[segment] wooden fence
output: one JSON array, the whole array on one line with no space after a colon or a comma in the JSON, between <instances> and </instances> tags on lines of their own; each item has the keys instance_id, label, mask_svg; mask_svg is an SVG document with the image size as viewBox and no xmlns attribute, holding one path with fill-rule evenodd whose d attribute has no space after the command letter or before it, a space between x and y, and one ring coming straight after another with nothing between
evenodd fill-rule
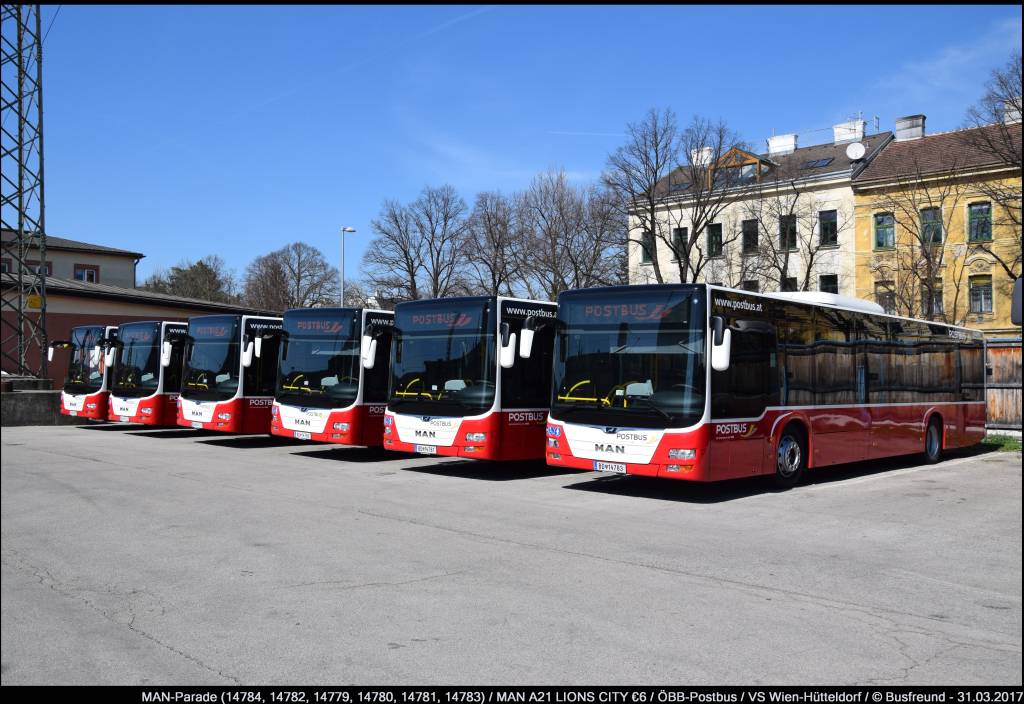
<instances>
[{"instance_id":1,"label":"wooden fence","mask_svg":"<svg viewBox=\"0 0 1024 704\"><path fill-rule=\"evenodd\" d=\"M1022 351L1021 340L987 342L987 365L992 372L986 378L988 419L987 427L997 429L1009 429L1022 430Z\"/></svg>"}]
</instances>

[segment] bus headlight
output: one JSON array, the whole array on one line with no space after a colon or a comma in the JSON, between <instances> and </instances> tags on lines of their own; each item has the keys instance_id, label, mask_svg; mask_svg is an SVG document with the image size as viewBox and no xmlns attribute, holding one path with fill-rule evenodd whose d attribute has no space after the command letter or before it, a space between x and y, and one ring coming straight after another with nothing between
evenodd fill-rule
<instances>
[{"instance_id":1,"label":"bus headlight","mask_svg":"<svg viewBox=\"0 0 1024 704\"><path fill-rule=\"evenodd\" d=\"M559 442L557 438L548 437L547 440L547 446L550 448L559 448Z\"/></svg>"},{"instance_id":2,"label":"bus headlight","mask_svg":"<svg viewBox=\"0 0 1024 704\"><path fill-rule=\"evenodd\" d=\"M669 459L674 459L691 460L696 458L696 449L670 449L668 455Z\"/></svg>"},{"instance_id":3,"label":"bus headlight","mask_svg":"<svg viewBox=\"0 0 1024 704\"><path fill-rule=\"evenodd\" d=\"M345 432L349 431L350 425L348 422L339 422L333 424L333 429L338 431Z\"/></svg>"},{"instance_id":4,"label":"bus headlight","mask_svg":"<svg viewBox=\"0 0 1024 704\"><path fill-rule=\"evenodd\" d=\"M87 405L86 403L86 408L90 410L94 410L98 407L96 403L88 403Z\"/></svg>"},{"instance_id":5,"label":"bus headlight","mask_svg":"<svg viewBox=\"0 0 1024 704\"><path fill-rule=\"evenodd\" d=\"M465 434L465 440L471 442L482 442L486 440L486 433L478 432L471 432Z\"/></svg>"},{"instance_id":6,"label":"bus headlight","mask_svg":"<svg viewBox=\"0 0 1024 704\"><path fill-rule=\"evenodd\" d=\"M143 415L151 415L153 411L153 409L148 407L145 407L140 409L140 413Z\"/></svg>"},{"instance_id":7,"label":"bus headlight","mask_svg":"<svg viewBox=\"0 0 1024 704\"><path fill-rule=\"evenodd\" d=\"M392 433L392 429L390 425L385 425L384 430L384 434L388 434L389 435Z\"/></svg>"},{"instance_id":8,"label":"bus headlight","mask_svg":"<svg viewBox=\"0 0 1024 704\"><path fill-rule=\"evenodd\" d=\"M229 412L221 412L217 414L217 419L225 421L227 421L231 419L231 413Z\"/></svg>"}]
</instances>

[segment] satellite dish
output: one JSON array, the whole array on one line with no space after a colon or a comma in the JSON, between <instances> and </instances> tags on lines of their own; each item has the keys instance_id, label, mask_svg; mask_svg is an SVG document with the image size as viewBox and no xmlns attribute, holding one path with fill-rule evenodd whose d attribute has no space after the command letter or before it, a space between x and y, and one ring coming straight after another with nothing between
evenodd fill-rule
<instances>
[{"instance_id":1,"label":"satellite dish","mask_svg":"<svg viewBox=\"0 0 1024 704\"><path fill-rule=\"evenodd\" d=\"M853 142L846 147L846 155L850 160L855 161L862 159L866 152L866 150L863 144L859 142Z\"/></svg>"}]
</instances>

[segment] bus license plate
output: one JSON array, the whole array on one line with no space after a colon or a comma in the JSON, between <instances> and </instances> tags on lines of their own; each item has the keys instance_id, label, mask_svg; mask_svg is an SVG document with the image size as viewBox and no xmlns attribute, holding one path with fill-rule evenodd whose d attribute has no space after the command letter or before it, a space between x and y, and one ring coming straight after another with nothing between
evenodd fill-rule
<instances>
[{"instance_id":1,"label":"bus license plate","mask_svg":"<svg viewBox=\"0 0 1024 704\"><path fill-rule=\"evenodd\" d=\"M192 428L202 429L203 427L203 422L194 421L190 423Z\"/></svg>"},{"instance_id":2,"label":"bus license plate","mask_svg":"<svg viewBox=\"0 0 1024 704\"><path fill-rule=\"evenodd\" d=\"M594 461L593 468L596 471L604 471L622 474L626 474L626 464L622 463L618 463L598 461Z\"/></svg>"},{"instance_id":3,"label":"bus license plate","mask_svg":"<svg viewBox=\"0 0 1024 704\"><path fill-rule=\"evenodd\" d=\"M72 416L76 416L78 415L78 411L70 410L72 411L68 411L68 415Z\"/></svg>"},{"instance_id":4,"label":"bus license plate","mask_svg":"<svg viewBox=\"0 0 1024 704\"><path fill-rule=\"evenodd\" d=\"M120 416L119 418L120 422L128 422L130 421L130 417L128 416Z\"/></svg>"},{"instance_id":5,"label":"bus license plate","mask_svg":"<svg viewBox=\"0 0 1024 704\"><path fill-rule=\"evenodd\" d=\"M303 440L309 440L311 437L311 433L302 431L294 431L292 436L296 439Z\"/></svg>"},{"instance_id":6,"label":"bus license plate","mask_svg":"<svg viewBox=\"0 0 1024 704\"><path fill-rule=\"evenodd\" d=\"M415 445L414 450L416 453L425 454L437 454L437 447L430 445Z\"/></svg>"}]
</instances>

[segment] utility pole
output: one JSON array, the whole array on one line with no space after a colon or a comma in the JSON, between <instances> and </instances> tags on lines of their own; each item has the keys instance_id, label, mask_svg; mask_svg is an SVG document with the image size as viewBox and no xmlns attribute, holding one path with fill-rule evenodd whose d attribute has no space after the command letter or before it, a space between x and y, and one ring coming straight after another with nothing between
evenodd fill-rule
<instances>
[{"instance_id":1,"label":"utility pole","mask_svg":"<svg viewBox=\"0 0 1024 704\"><path fill-rule=\"evenodd\" d=\"M339 270L340 282L339 307L344 307L345 303L345 298L344 294L345 288L345 237L346 233L352 233L357 232L355 228L345 226L341 228L341 265Z\"/></svg>"},{"instance_id":2,"label":"utility pole","mask_svg":"<svg viewBox=\"0 0 1024 704\"><path fill-rule=\"evenodd\" d=\"M4 370L17 375L47 377L46 290L46 245L44 200L41 13L39 5L4 5L0 7L0 67L0 122L0 161L2 165L0 183L0 220L2 224L2 254L10 268L3 278L4 293L0 307L3 311L0 351Z\"/></svg>"}]
</instances>

